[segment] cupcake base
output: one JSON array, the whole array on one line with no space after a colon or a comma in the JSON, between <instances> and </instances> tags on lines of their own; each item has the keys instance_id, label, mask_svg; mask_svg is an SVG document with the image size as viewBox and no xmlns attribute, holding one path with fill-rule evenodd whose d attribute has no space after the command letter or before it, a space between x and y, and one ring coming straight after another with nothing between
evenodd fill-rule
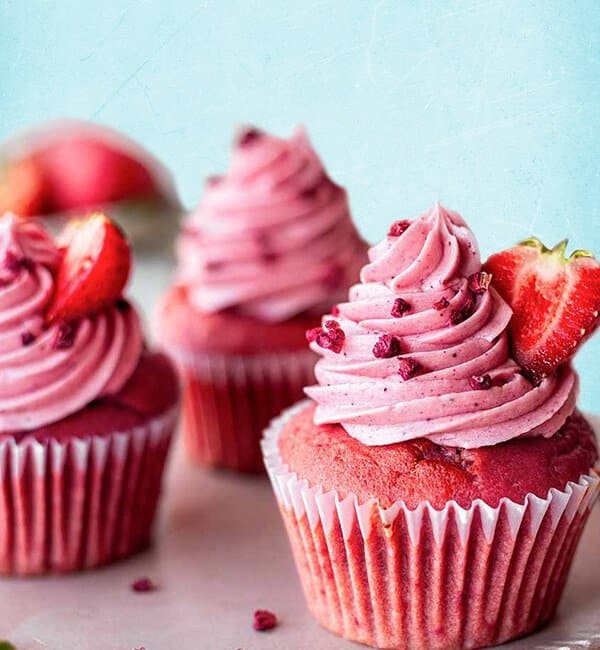
<instances>
[{"instance_id":1,"label":"cupcake base","mask_svg":"<svg viewBox=\"0 0 600 650\"><path fill-rule=\"evenodd\" d=\"M266 432L263 442L265 461L286 526L309 609L323 626L342 637L381 648L453 650L491 646L531 633L551 619L559 601L582 529L600 487L600 480L593 474L568 483L563 490L551 489L544 500L530 493L521 504L503 498L496 509L477 499L468 509L450 501L442 510L436 510L427 502L410 511L400 500L384 511L373 499L361 504L353 493L341 499L335 491L327 492L290 472L279 456L277 441L284 424L307 405L303 402L276 420Z\"/></svg>"},{"instance_id":2,"label":"cupcake base","mask_svg":"<svg viewBox=\"0 0 600 650\"><path fill-rule=\"evenodd\" d=\"M64 442L54 439L42 442L29 437L17 442L13 439L4 439L0 445L0 573L7 575L29 575L69 572L92 568L126 557L148 546L161 486L162 475L177 417L177 409L173 408L142 426L104 436L77 437Z\"/></svg>"},{"instance_id":3,"label":"cupcake base","mask_svg":"<svg viewBox=\"0 0 600 650\"><path fill-rule=\"evenodd\" d=\"M230 355L189 355L173 354L180 367L183 389L183 401L182 420L184 441L190 457L199 463L249 473L265 472L259 443L264 429L275 415L303 397L303 388L314 381L313 371L315 358L313 352L302 351L277 354L260 354L244 356Z\"/></svg>"}]
</instances>

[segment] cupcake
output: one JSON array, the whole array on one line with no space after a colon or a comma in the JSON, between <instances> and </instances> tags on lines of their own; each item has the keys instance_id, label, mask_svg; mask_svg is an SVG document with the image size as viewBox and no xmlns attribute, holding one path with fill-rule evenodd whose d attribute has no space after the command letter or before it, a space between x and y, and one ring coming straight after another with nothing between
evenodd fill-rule
<instances>
[{"instance_id":1,"label":"cupcake","mask_svg":"<svg viewBox=\"0 0 600 650\"><path fill-rule=\"evenodd\" d=\"M107 126L79 120L61 119L40 124L14 135L0 143L0 216L6 211L40 220L51 233L58 233L66 222L87 210L105 208L110 210L111 217L127 231L129 241L138 252L165 251L176 234L181 209L171 174L151 153L123 134Z\"/></svg>"},{"instance_id":2,"label":"cupcake","mask_svg":"<svg viewBox=\"0 0 600 650\"><path fill-rule=\"evenodd\" d=\"M178 267L175 281L158 310L157 337L176 361L183 379L183 433L191 457L202 463L246 472L264 471L259 440L271 418L303 396L303 387L313 381L314 354L306 348L305 331L319 324L321 312L343 295L366 259L366 248L351 220L345 191L330 180L303 130L299 129L288 141L254 129L246 129L236 140L228 173L207 179L204 196L198 208L187 218L178 242Z\"/></svg>"},{"instance_id":3,"label":"cupcake","mask_svg":"<svg viewBox=\"0 0 600 650\"><path fill-rule=\"evenodd\" d=\"M438 206L414 220L394 222L385 240L369 251L370 262L361 270L361 283L350 288L349 301L338 305L309 336L311 348L322 356L316 365L317 384L306 389L309 399L289 409L266 430L263 445L265 461L284 520L309 608L323 626L348 639L381 648L429 648L454 650L495 645L532 632L552 617L562 592L577 543L600 485L596 444L591 426L576 408L578 379L569 362L583 335L596 327L600 297L600 265L590 257L576 256L568 260L539 246L518 246L488 261L496 277L483 270L475 237L459 215ZM539 331L535 339L518 331L525 309ZM542 302L546 282L554 287L553 302ZM571 282L555 283L553 276L569 276ZM567 315L573 298L580 311Z\"/></svg>"},{"instance_id":4,"label":"cupcake","mask_svg":"<svg viewBox=\"0 0 600 650\"><path fill-rule=\"evenodd\" d=\"M115 561L148 546L159 494L163 469L176 420L178 389L175 371L165 356L146 349L137 310L121 295L129 273L129 248L120 231L104 215L97 214L71 225L60 246L36 223L5 214L0 220L0 468L0 574L23 575L76 571Z\"/></svg>"}]
</instances>

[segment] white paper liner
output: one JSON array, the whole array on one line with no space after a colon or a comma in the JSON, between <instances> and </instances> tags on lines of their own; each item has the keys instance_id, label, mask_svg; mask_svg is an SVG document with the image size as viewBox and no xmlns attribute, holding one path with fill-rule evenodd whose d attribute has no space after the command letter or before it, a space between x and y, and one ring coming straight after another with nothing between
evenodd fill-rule
<instances>
[{"instance_id":1,"label":"white paper liner","mask_svg":"<svg viewBox=\"0 0 600 650\"><path fill-rule=\"evenodd\" d=\"M0 441L0 574L24 575L74 571L94 567L126 556L148 545L161 486L162 475L178 413L176 406L145 424L128 431L117 432L104 436L77 437L64 441L53 439L41 442L32 437L25 437L18 442L13 438Z\"/></svg>"},{"instance_id":2,"label":"white paper liner","mask_svg":"<svg viewBox=\"0 0 600 650\"><path fill-rule=\"evenodd\" d=\"M184 395L182 421L185 442L191 457L203 463L246 472L264 471L260 443L263 431L273 417L302 397L304 387L314 381L315 353L305 349L289 352L248 355L194 354L168 349L181 371Z\"/></svg>"},{"instance_id":3,"label":"white paper liner","mask_svg":"<svg viewBox=\"0 0 600 650\"><path fill-rule=\"evenodd\" d=\"M361 504L354 493L341 498L335 490L325 492L321 486L312 486L288 468L279 455L277 440L285 424L309 404L305 399L276 418L265 432L262 444L265 464L285 522L309 608L325 627L347 638L383 648L474 648L500 643L533 631L552 616L561 594L580 533L600 488L600 480L594 472L566 485L564 490L551 489L544 499L529 493L521 505L504 497L494 509L478 498L466 509L452 501L439 511L426 502L411 510L400 500L384 510L373 499Z\"/></svg>"}]
</instances>

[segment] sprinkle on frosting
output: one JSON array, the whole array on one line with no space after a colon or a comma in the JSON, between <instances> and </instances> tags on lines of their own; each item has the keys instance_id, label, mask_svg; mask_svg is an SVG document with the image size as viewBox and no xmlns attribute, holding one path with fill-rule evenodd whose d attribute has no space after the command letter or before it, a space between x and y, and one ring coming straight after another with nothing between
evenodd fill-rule
<instances>
[{"instance_id":1,"label":"sprinkle on frosting","mask_svg":"<svg viewBox=\"0 0 600 650\"><path fill-rule=\"evenodd\" d=\"M397 356L401 353L400 344L400 339L397 337L387 333L380 336L373 347L373 355L377 358L389 358Z\"/></svg>"},{"instance_id":2,"label":"sprinkle on frosting","mask_svg":"<svg viewBox=\"0 0 600 650\"><path fill-rule=\"evenodd\" d=\"M486 292L490 284L492 277L491 275L483 271L476 273L472 274L468 279L468 285L470 290L476 295L481 295Z\"/></svg>"},{"instance_id":3,"label":"sprinkle on frosting","mask_svg":"<svg viewBox=\"0 0 600 650\"><path fill-rule=\"evenodd\" d=\"M411 305L407 301L400 297L395 300L390 314L394 317L401 317L407 313L411 311Z\"/></svg>"},{"instance_id":4,"label":"sprinkle on frosting","mask_svg":"<svg viewBox=\"0 0 600 650\"><path fill-rule=\"evenodd\" d=\"M393 223L390 228L388 232L388 236L393 237L398 237L402 235L406 231L410 225L410 221L406 220L400 220Z\"/></svg>"},{"instance_id":5,"label":"sprinkle on frosting","mask_svg":"<svg viewBox=\"0 0 600 650\"><path fill-rule=\"evenodd\" d=\"M314 342L321 348L330 350L335 353L340 353L343 347L345 339L345 333L340 327L338 322L334 320L329 320L324 323L323 327L317 327L307 331L306 337L309 342Z\"/></svg>"},{"instance_id":6,"label":"sprinkle on frosting","mask_svg":"<svg viewBox=\"0 0 600 650\"><path fill-rule=\"evenodd\" d=\"M35 342L36 338L35 334L28 330L25 331L21 333L21 337L22 345L26 346L30 345Z\"/></svg>"},{"instance_id":7,"label":"sprinkle on frosting","mask_svg":"<svg viewBox=\"0 0 600 650\"><path fill-rule=\"evenodd\" d=\"M409 357L399 359L398 373L405 381L415 376L421 372L422 368L419 362Z\"/></svg>"},{"instance_id":8,"label":"sprinkle on frosting","mask_svg":"<svg viewBox=\"0 0 600 650\"><path fill-rule=\"evenodd\" d=\"M408 224L401 237L392 233L369 251L370 262L361 270L361 282L350 289L348 302L337 304L339 326L345 332L344 355L330 355L313 340L310 347L322 355L315 368L318 384L305 390L316 401L315 423L340 423L350 435L367 445L385 445L421 437L449 446L470 448L494 444L521 436L553 436L574 409L578 378L568 365L535 386L527 380L509 353L506 328L513 312L494 289L490 276L482 272L478 248L472 233L459 215L438 205ZM392 313L398 297L412 306L400 319ZM475 400L473 390L481 391Z\"/></svg>"},{"instance_id":9,"label":"sprinkle on frosting","mask_svg":"<svg viewBox=\"0 0 600 650\"><path fill-rule=\"evenodd\" d=\"M54 349L59 350L65 350L71 348L75 341L79 324L76 322L63 322L58 325L53 344Z\"/></svg>"},{"instance_id":10,"label":"sprinkle on frosting","mask_svg":"<svg viewBox=\"0 0 600 650\"><path fill-rule=\"evenodd\" d=\"M493 384L493 380L489 374L485 374L483 375L475 375L469 378L469 383L470 387L474 390L487 390L491 388Z\"/></svg>"},{"instance_id":11,"label":"sprinkle on frosting","mask_svg":"<svg viewBox=\"0 0 600 650\"><path fill-rule=\"evenodd\" d=\"M216 182L207 183L201 203L187 219L178 242L178 283L187 287L190 303L201 312L212 313L228 309L269 322L281 322L302 313L320 314L334 302L343 299L347 286L357 278L360 267L366 260L366 247L352 223L345 191L330 180L302 128L289 139L281 139L255 129L246 129L237 138L229 171Z\"/></svg>"},{"instance_id":12,"label":"sprinkle on frosting","mask_svg":"<svg viewBox=\"0 0 600 650\"><path fill-rule=\"evenodd\" d=\"M0 217L0 366L0 431L30 430L59 420L80 409L101 396L115 393L122 388L137 366L143 345L140 323L135 309L123 310L113 307L91 318L84 318L75 325L67 322L46 327L44 317L54 292L55 274L61 253L50 236L35 222L7 215Z\"/></svg>"}]
</instances>

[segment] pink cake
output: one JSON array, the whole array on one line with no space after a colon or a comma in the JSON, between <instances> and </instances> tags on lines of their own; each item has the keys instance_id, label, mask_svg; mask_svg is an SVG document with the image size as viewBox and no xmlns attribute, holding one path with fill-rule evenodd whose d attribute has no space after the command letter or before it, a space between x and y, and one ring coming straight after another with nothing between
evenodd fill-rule
<instances>
[{"instance_id":1,"label":"pink cake","mask_svg":"<svg viewBox=\"0 0 600 650\"><path fill-rule=\"evenodd\" d=\"M518 438L499 445L467 449L437 445L424 438L382 446L366 446L348 435L340 424L314 425L314 405L308 405L284 427L279 440L279 450L283 461L291 471L304 478L312 485L322 485L325 491L336 490L342 499L352 492L363 503L375 498L384 509L400 500L412 509L426 501L439 511L451 500L468 509L474 501L480 500L495 508L504 497L521 504L529 493L544 499L550 489L562 489L570 481L575 482L593 466L598 457L594 431L582 415L575 411L552 438L532 437Z\"/></svg>"},{"instance_id":2,"label":"pink cake","mask_svg":"<svg viewBox=\"0 0 600 650\"><path fill-rule=\"evenodd\" d=\"M334 301L341 298L366 258L366 249L351 220L345 191L329 178L303 130L299 129L290 139L283 139L249 128L240 134L234 146L230 167L225 175L208 178L201 203L185 222L178 243L178 265L175 283L162 301L157 318L158 339L178 363L184 387L183 432L190 457L204 464L247 472L264 471L259 441L263 430L273 416L302 397L304 385L313 381L314 354L306 349L305 330L318 324L320 314Z\"/></svg>"},{"instance_id":3,"label":"pink cake","mask_svg":"<svg viewBox=\"0 0 600 650\"><path fill-rule=\"evenodd\" d=\"M176 420L178 388L174 369L165 356L146 350L137 310L119 295L110 296L111 284L119 275L111 264L111 246L123 237L104 216L91 217L93 229L73 237L72 243L62 250L39 225L7 215L0 219L0 448L0 519L0 573L22 575L81 570L112 562L148 545L160 490L163 469ZM69 268L68 282L64 284L66 259L72 263L74 249L84 254L85 264ZM118 256L124 282L128 271L128 259ZM75 319L48 316L53 309L63 314L81 314ZM84 244L92 242L88 255ZM103 268L107 274L102 286ZM85 221L79 230L89 227Z\"/></svg>"},{"instance_id":4,"label":"pink cake","mask_svg":"<svg viewBox=\"0 0 600 650\"><path fill-rule=\"evenodd\" d=\"M593 430L576 408L577 376L568 362L533 382L513 359L507 329L513 313L482 269L476 241L461 216L438 206L412 221L395 222L384 240L369 251L370 262L361 270L361 283L350 288L348 301L340 304L309 335L311 348L322 356L314 369L318 384L305 389L313 403L301 403L282 415L266 432L263 442L265 461L282 512L309 608L323 626L346 638L384 649L427 648L454 650L495 645L532 632L552 617L563 589L576 545L600 485L597 470L598 454Z\"/></svg>"}]
</instances>

